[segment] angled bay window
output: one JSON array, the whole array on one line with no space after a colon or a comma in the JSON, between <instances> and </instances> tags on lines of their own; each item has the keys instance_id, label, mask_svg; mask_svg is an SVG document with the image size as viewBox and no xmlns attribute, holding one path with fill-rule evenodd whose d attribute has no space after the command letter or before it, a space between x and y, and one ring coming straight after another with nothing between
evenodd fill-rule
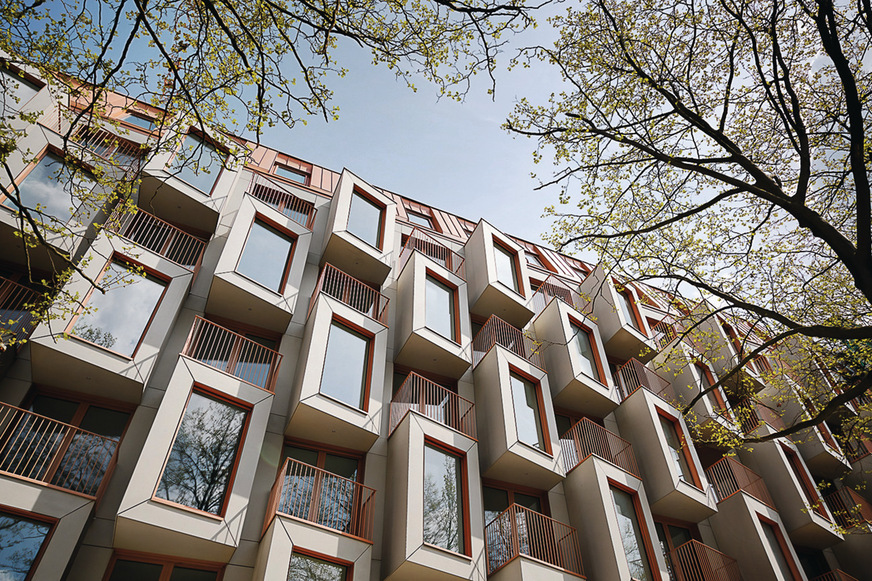
<instances>
[{"instance_id":1,"label":"angled bay window","mask_svg":"<svg viewBox=\"0 0 872 581\"><path fill-rule=\"evenodd\" d=\"M640 522L636 499L634 495L612 485L610 488L618 524L618 530L625 553L631 577L640 581L652 581L656 578L652 574L650 559L647 548L647 534Z\"/></svg>"},{"instance_id":2,"label":"angled bay window","mask_svg":"<svg viewBox=\"0 0 872 581\"><path fill-rule=\"evenodd\" d=\"M714 377L706 365L696 361L694 365L700 380L700 389L707 392L707 396L715 411L729 418L730 417L729 408L723 395L721 386L711 391L707 391L714 385L715 381Z\"/></svg>"},{"instance_id":3,"label":"angled bay window","mask_svg":"<svg viewBox=\"0 0 872 581\"><path fill-rule=\"evenodd\" d=\"M128 264L115 258L103 272L98 284L109 289L104 293L92 289L82 312L77 316L68 332L79 338L129 357L134 355L148 327L167 286L167 282L150 273L140 274L130 272Z\"/></svg>"},{"instance_id":4,"label":"angled bay window","mask_svg":"<svg viewBox=\"0 0 872 581\"><path fill-rule=\"evenodd\" d=\"M426 277L425 287L426 327L444 337L454 342L458 342L457 305L457 290L428 273Z\"/></svg>"},{"instance_id":5,"label":"angled bay window","mask_svg":"<svg viewBox=\"0 0 872 581\"><path fill-rule=\"evenodd\" d=\"M275 164L272 172L276 175L303 185L308 185L309 178L309 174L304 172L301 170L280 164Z\"/></svg>"},{"instance_id":6,"label":"angled bay window","mask_svg":"<svg viewBox=\"0 0 872 581\"><path fill-rule=\"evenodd\" d=\"M320 387L321 393L355 408L366 411L367 406L368 392L371 363L371 337L335 320L331 324L327 341L327 346Z\"/></svg>"},{"instance_id":7,"label":"angled bay window","mask_svg":"<svg viewBox=\"0 0 872 581\"><path fill-rule=\"evenodd\" d=\"M294 245L294 238L260 219L255 219L252 225L235 271L245 276L275 292L282 293L286 282Z\"/></svg>"},{"instance_id":8,"label":"angled bay window","mask_svg":"<svg viewBox=\"0 0 872 581\"><path fill-rule=\"evenodd\" d=\"M510 375L511 389L517 430L518 440L533 447L550 454L550 444L542 414L542 407L540 391L540 386L532 381L512 371Z\"/></svg>"},{"instance_id":9,"label":"angled bay window","mask_svg":"<svg viewBox=\"0 0 872 581\"><path fill-rule=\"evenodd\" d=\"M802 578L797 567L789 553L787 544L780 530L778 525L774 522L758 514L758 518L767 544L776 561L773 564L784 579L790 579L796 581Z\"/></svg>"},{"instance_id":10,"label":"angled bay window","mask_svg":"<svg viewBox=\"0 0 872 581\"><path fill-rule=\"evenodd\" d=\"M570 320L570 325L574 338L574 342L580 356L580 361L583 373L588 376L602 383L603 381L596 350L594 348L594 342L588 329Z\"/></svg>"},{"instance_id":11,"label":"angled bay window","mask_svg":"<svg viewBox=\"0 0 872 581\"><path fill-rule=\"evenodd\" d=\"M21 203L32 210L31 214L36 221L63 224L69 221L82 205L82 196L93 189L96 183L89 172L71 162L67 164L61 156L52 151L47 151L18 184L18 191ZM11 200L3 199L3 205L12 209L17 209Z\"/></svg>"},{"instance_id":12,"label":"angled bay window","mask_svg":"<svg viewBox=\"0 0 872 581\"><path fill-rule=\"evenodd\" d=\"M195 389L191 394L160 481L155 492L155 497L220 516L225 509L228 492L234 473L249 411L239 405Z\"/></svg>"},{"instance_id":13,"label":"angled bay window","mask_svg":"<svg viewBox=\"0 0 872 581\"><path fill-rule=\"evenodd\" d=\"M629 291L625 289L617 291L618 305L625 320L630 326L636 330L641 332L641 327L636 313L636 309Z\"/></svg>"},{"instance_id":14,"label":"angled bay window","mask_svg":"<svg viewBox=\"0 0 872 581\"><path fill-rule=\"evenodd\" d=\"M170 165L169 171L175 176L208 195L210 194L227 160L227 154L223 152L203 138L193 134L188 134Z\"/></svg>"},{"instance_id":15,"label":"angled bay window","mask_svg":"<svg viewBox=\"0 0 872 581\"><path fill-rule=\"evenodd\" d=\"M693 465L692 457L688 448L686 440L682 432L680 424L677 419L658 413L658 418L673 462L683 480L688 483L698 487L700 486L699 477Z\"/></svg>"},{"instance_id":16,"label":"angled bay window","mask_svg":"<svg viewBox=\"0 0 872 581\"><path fill-rule=\"evenodd\" d=\"M467 553L468 542L467 537L465 491L465 471L464 458L456 453L433 443L426 443L424 450L423 541L427 543L458 553Z\"/></svg>"},{"instance_id":17,"label":"angled bay window","mask_svg":"<svg viewBox=\"0 0 872 581\"><path fill-rule=\"evenodd\" d=\"M292 553L288 577L288 581L345 581L350 578L351 566L300 552L296 550Z\"/></svg>"},{"instance_id":18,"label":"angled bay window","mask_svg":"<svg viewBox=\"0 0 872 581\"><path fill-rule=\"evenodd\" d=\"M51 523L8 511L0 507L0 579L7 581L24 581L30 578L30 574L39 558L46 540L52 529Z\"/></svg>"},{"instance_id":19,"label":"angled bay window","mask_svg":"<svg viewBox=\"0 0 872 581\"><path fill-rule=\"evenodd\" d=\"M28 79L23 75L0 64L0 117L10 117L14 115L36 95L41 88L38 84Z\"/></svg>"},{"instance_id":20,"label":"angled bay window","mask_svg":"<svg viewBox=\"0 0 872 581\"><path fill-rule=\"evenodd\" d=\"M515 292L520 294L520 288L516 254L494 239L493 244L495 265L497 280Z\"/></svg>"},{"instance_id":21,"label":"angled bay window","mask_svg":"<svg viewBox=\"0 0 872 581\"><path fill-rule=\"evenodd\" d=\"M374 248L381 249L384 225L384 208L356 189L352 193L347 227L347 231Z\"/></svg>"}]
</instances>

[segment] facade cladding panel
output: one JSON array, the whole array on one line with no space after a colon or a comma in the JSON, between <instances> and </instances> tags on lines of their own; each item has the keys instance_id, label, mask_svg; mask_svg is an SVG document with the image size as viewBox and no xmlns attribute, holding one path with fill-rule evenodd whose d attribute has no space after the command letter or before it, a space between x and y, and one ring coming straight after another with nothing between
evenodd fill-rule
<instances>
[{"instance_id":1,"label":"facade cladding panel","mask_svg":"<svg viewBox=\"0 0 872 581\"><path fill-rule=\"evenodd\" d=\"M476 268L475 223L395 194L375 200L364 177L341 174L260 145L249 160L231 159L210 135L177 135L178 150L145 166L150 176L163 175L164 200L178 192L180 202L148 207L168 228L129 236L123 254L108 258L101 277L122 282L105 294L83 292L82 306L66 330L78 347L61 356L29 359L29 347L6 351L0 364L0 579L94 579L217 580L548 579L738 581L793 579L872 579L868 565L872 535L816 534L786 528L774 492L796 483L765 481L732 455L691 442L692 426L664 412L675 393L712 384L722 372L716 362L688 359L690 369L668 374L626 355L635 352L610 336L662 320L669 304L656 309L636 297L659 293L619 288L616 299L588 325L573 297L597 294L589 286L597 267L517 239L521 254L494 240L492 269ZM363 252L327 278L319 276L328 261L312 244L303 268L289 268L301 240L259 217L237 212L247 196L275 195L319 240L331 237L332 201L353 180L346 230L364 247L390 256L389 272L368 273ZM48 130L29 132L9 162L25 199L44 208L41 220L102 219L106 212L80 212L68 202L70 190L92 188L87 173L67 184L62 159L45 141ZM180 309L163 309L171 279L141 266L139 245L167 259L179 231L207 241L204 254L185 269L195 272ZM500 284L520 297L535 315L522 330L465 307L472 284ZM123 376L99 370L100 357L133 362L149 329L167 329L139 400L110 397L126 389ZM293 313L289 324L273 324L229 286L210 283L229 269L280 295L285 287L302 290L282 312ZM563 359L536 352L546 348L572 349L584 376L594 379L614 405L580 396L553 406L548 385L554 377L578 374ZM423 330L423 340L455 342L469 368L440 373L419 340L394 364L393 337ZM423 291L423 305L400 301L400 273L414 251L442 266L451 255L452 284L428 268L415 269L410 279ZM848 508L828 506L837 519L872 514L868 504L869 474L857 458ZM0 298L4 322L26 311L12 303L11 284L25 281L27 265L3 256ZM792 470L810 476L796 493L811 501L822 498L811 488L823 479L800 453L791 453ZM550 491L537 488L527 475L551 460L564 468ZM507 374L472 372L492 349L514 362ZM217 266L216 259L229 237L245 241L236 264ZM482 477L478 458L502 456L511 450L497 478ZM118 112L118 119L149 131L144 107ZM566 325L544 312L552 299L575 310ZM327 325L318 325L317 292L329 295ZM344 426L354 424L375 435L373 444L358 442ZM712 395L712 408L728 418L729 392ZM217 221L211 206L183 201L195 190L220 207ZM12 209L0 199L0 228L13 228ZM208 341L197 330L204 320L223 330ZM639 388L661 397L656 409L634 394ZM379 343L365 328L387 326L388 339ZM274 181L269 190L246 187L267 174ZM258 383L238 370L256 368L268 379ZM321 368L317 390L304 369ZM711 509L697 511L698 497L711 498ZM691 386L672 378L701 376ZM550 366L536 381L527 374ZM44 90L30 81L21 91ZM525 255L537 269L521 268ZM26 151L45 152L35 162Z\"/></svg>"}]
</instances>

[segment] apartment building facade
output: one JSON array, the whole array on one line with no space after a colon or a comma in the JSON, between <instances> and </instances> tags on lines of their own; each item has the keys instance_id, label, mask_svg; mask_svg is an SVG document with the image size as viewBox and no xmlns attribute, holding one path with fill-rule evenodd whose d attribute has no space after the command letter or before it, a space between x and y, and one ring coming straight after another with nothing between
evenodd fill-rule
<instances>
[{"instance_id":1,"label":"apartment building facade","mask_svg":"<svg viewBox=\"0 0 872 581\"><path fill-rule=\"evenodd\" d=\"M73 206L58 173L67 132L90 168L108 158L135 157L156 135L150 107L118 99L107 122L80 132L35 77L5 68L20 94L3 109L42 112L8 161L24 202L41 208L44 219L69 224L76 235L46 239L84 262L65 287L80 303L35 326L28 310L44 290L30 281L53 274L51 253L40 247L25 250L12 204L0 201L0 326L24 342L6 347L0 368L0 579L45 580L418 580L443 579L648 581L869 580L872 514L868 490L872 445L862 440L844 451L825 423L794 440L783 438L736 452L694 442L691 435L729 425L741 404L728 387L698 400L688 421L677 409L730 370L752 332L733 321L708 320L711 343L702 348L680 332L671 303L655 289L619 283L607 270L501 232L485 220L471 221L374 186L350 170L335 172L263 145L245 143L246 155L231 157L209 136L183 126L178 151L156 155L136 171L135 212ZM743 370L741 379L765 395L774 366L763 359ZM762 408L742 427L748 434L779 426ZM103 295L87 281L122 281ZM177 162L184 150L197 154L196 165ZM825 494L815 484L832 482Z\"/></svg>"}]
</instances>

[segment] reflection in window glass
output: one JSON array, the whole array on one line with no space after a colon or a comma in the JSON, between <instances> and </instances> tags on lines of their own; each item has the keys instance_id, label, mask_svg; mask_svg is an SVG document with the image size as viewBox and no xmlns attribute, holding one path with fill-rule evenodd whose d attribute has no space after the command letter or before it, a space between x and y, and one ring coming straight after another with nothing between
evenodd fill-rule
<instances>
[{"instance_id":1,"label":"reflection in window glass","mask_svg":"<svg viewBox=\"0 0 872 581\"><path fill-rule=\"evenodd\" d=\"M779 534L775 529L773 525L767 522L761 520L760 522L767 542L772 553L775 558L775 563L783 578L786 579L794 579L793 573L786 556L784 553L781 542L779 540Z\"/></svg>"},{"instance_id":2,"label":"reflection in window glass","mask_svg":"<svg viewBox=\"0 0 872 581\"><path fill-rule=\"evenodd\" d=\"M290 567L288 575L288 581L345 581L347 577L347 569L345 566L297 553L293 553L291 559Z\"/></svg>"},{"instance_id":3,"label":"reflection in window glass","mask_svg":"<svg viewBox=\"0 0 872 581\"><path fill-rule=\"evenodd\" d=\"M220 152L217 148L200 138L190 134L185 139L180 150L176 154L169 169L172 174L189 184L197 188L207 195L211 193L213 186L221 172L226 155Z\"/></svg>"},{"instance_id":4,"label":"reflection in window glass","mask_svg":"<svg viewBox=\"0 0 872 581\"><path fill-rule=\"evenodd\" d=\"M239 407L195 391L191 395L168 461L156 493L156 497L215 514L221 513L235 462L246 418L246 411Z\"/></svg>"},{"instance_id":5,"label":"reflection in window glass","mask_svg":"<svg viewBox=\"0 0 872 581\"><path fill-rule=\"evenodd\" d=\"M275 229L255 219L250 231L236 269L237 272L255 281L276 292L282 292L282 285L293 245L293 240Z\"/></svg>"},{"instance_id":6,"label":"reflection in window glass","mask_svg":"<svg viewBox=\"0 0 872 581\"><path fill-rule=\"evenodd\" d=\"M125 122L136 126L150 132L155 129L154 120L150 118L136 114L130 114L126 115L123 119Z\"/></svg>"},{"instance_id":7,"label":"reflection in window glass","mask_svg":"<svg viewBox=\"0 0 872 581\"><path fill-rule=\"evenodd\" d=\"M372 201L355 191L352 195L347 230L361 240L376 248L381 248L381 236L383 217L383 209Z\"/></svg>"},{"instance_id":8,"label":"reflection in window glass","mask_svg":"<svg viewBox=\"0 0 872 581\"><path fill-rule=\"evenodd\" d=\"M147 563L119 559L115 563L109 581L159 581L163 568L163 564Z\"/></svg>"},{"instance_id":9,"label":"reflection in window glass","mask_svg":"<svg viewBox=\"0 0 872 581\"><path fill-rule=\"evenodd\" d=\"M76 198L94 188L95 182L85 170L76 170L74 174L71 168L64 169L64 160L56 154L50 152L45 154L19 185L20 200L24 206L33 210L33 218L40 222L50 222L67 223L74 214L74 207L82 205ZM3 205L14 209L13 203L9 200L4 200ZM74 175L73 185L71 187L68 179L59 179L59 176L68 178ZM87 216L76 216L81 221Z\"/></svg>"},{"instance_id":10,"label":"reflection in window glass","mask_svg":"<svg viewBox=\"0 0 872 581\"><path fill-rule=\"evenodd\" d=\"M432 222L430 217L411 211L407 211L407 220L412 223L432 230Z\"/></svg>"},{"instance_id":11,"label":"reflection in window glass","mask_svg":"<svg viewBox=\"0 0 872 581\"><path fill-rule=\"evenodd\" d=\"M0 511L0 578L4 581L23 581L27 578L42 545L51 528L49 524Z\"/></svg>"},{"instance_id":12,"label":"reflection in window glass","mask_svg":"<svg viewBox=\"0 0 872 581\"><path fill-rule=\"evenodd\" d=\"M633 497L628 493L613 487L611 490L618 523L618 528L630 571L630 576L641 581L653 581L647 554L645 550L644 540L635 509Z\"/></svg>"},{"instance_id":13,"label":"reflection in window glass","mask_svg":"<svg viewBox=\"0 0 872 581\"><path fill-rule=\"evenodd\" d=\"M463 526L462 470L462 459L431 446L424 446L424 490L423 513L424 517L423 532L424 542L458 553L464 552L464 540L465 534Z\"/></svg>"},{"instance_id":14,"label":"reflection in window glass","mask_svg":"<svg viewBox=\"0 0 872 581\"><path fill-rule=\"evenodd\" d=\"M111 287L105 294L97 290L93 291L84 311L78 317L71 333L80 338L127 356L133 356L138 345L162 296L166 283L151 275L142 276L130 273L124 264L119 262L111 262L99 284Z\"/></svg>"},{"instance_id":15,"label":"reflection in window glass","mask_svg":"<svg viewBox=\"0 0 872 581\"><path fill-rule=\"evenodd\" d=\"M358 409L364 408L369 355L369 338L334 321L330 328L320 388L320 392Z\"/></svg>"},{"instance_id":16,"label":"reflection in window glass","mask_svg":"<svg viewBox=\"0 0 872 581\"><path fill-rule=\"evenodd\" d=\"M515 255L496 242L493 243L497 280L516 292L520 292L518 280L518 275L515 266Z\"/></svg>"},{"instance_id":17,"label":"reflection in window glass","mask_svg":"<svg viewBox=\"0 0 872 581\"><path fill-rule=\"evenodd\" d=\"M570 325L575 337L575 343L581 357L580 361L583 373L588 376L595 379L600 380L596 359L591 343L591 337L589 332L585 329L571 322Z\"/></svg>"},{"instance_id":18,"label":"reflection in window glass","mask_svg":"<svg viewBox=\"0 0 872 581\"><path fill-rule=\"evenodd\" d=\"M543 432L541 415L539 406L537 386L533 383L511 372L510 377L516 424L519 441L545 451L545 440Z\"/></svg>"},{"instance_id":19,"label":"reflection in window glass","mask_svg":"<svg viewBox=\"0 0 872 581\"><path fill-rule=\"evenodd\" d=\"M306 186L308 180L308 175L302 172L289 167L277 164L273 172L277 175L291 180Z\"/></svg>"},{"instance_id":20,"label":"reflection in window glass","mask_svg":"<svg viewBox=\"0 0 872 581\"><path fill-rule=\"evenodd\" d=\"M425 286L426 327L454 342L456 336L455 325L455 318L454 289L451 288L430 276L427 276Z\"/></svg>"},{"instance_id":21,"label":"reflection in window glass","mask_svg":"<svg viewBox=\"0 0 872 581\"><path fill-rule=\"evenodd\" d=\"M0 67L0 116L7 117L14 115L36 95L39 91L40 87L26 79L22 76L6 68Z\"/></svg>"},{"instance_id":22,"label":"reflection in window glass","mask_svg":"<svg viewBox=\"0 0 872 581\"><path fill-rule=\"evenodd\" d=\"M639 326L636 318L633 313L632 303L627 291L622 291L617 293L618 295L618 304L624 319L632 328L639 330Z\"/></svg>"},{"instance_id":23,"label":"reflection in window glass","mask_svg":"<svg viewBox=\"0 0 872 581\"><path fill-rule=\"evenodd\" d=\"M677 432L678 426L669 419L663 416L658 414L661 426L665 436L667 445L670 451L673 462L677 468L683 479L686 483L694 484L693 473L687 459L687 455L680 438Z\"/></svg>"}]
</instances>

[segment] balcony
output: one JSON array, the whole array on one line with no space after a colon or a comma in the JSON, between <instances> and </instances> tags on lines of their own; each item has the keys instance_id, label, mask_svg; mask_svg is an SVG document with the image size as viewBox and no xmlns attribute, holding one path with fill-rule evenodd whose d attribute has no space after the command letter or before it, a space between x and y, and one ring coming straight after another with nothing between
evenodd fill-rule
<instances>
[{"instance_id":1,"label":"balcony","mask_svg":"<svg viewBox=\"0 0 872 581\"><path fill-rule=\"evenodd\" d=\"M484 357L495 345L499 345L527 361L541 370L545 370L539 345L522 331L506 322L495 315L492 315L478 333L473 340L473 367L477 366Z\"/></svg>"},{"instance_id":2,"label":"balcony","mask_svg":"<svg viewBox=\"0 0 872 581\"><path fill-rule=\"evenodd\" d=\"M485 527L486 547L488 561L487 566L488 577L492 575L518 557L527 557L583 578L582 565L577 533L574 528L514 503L504 511Z\"/></svg>"},{"instance_id":3,"label":"balcony","mask_svg":"<svg viewBox=\"0 0 872 581\"><path fill-rule=\"evenodd\" d=\"M736 560L696 540L692 540L668 553L667 564L670 569L670 577L672 581L742 581L742 577Z\"/></svg>"},{"instance_id":4,"label":"balcony","mask_svg":"<svg viewBox=\"0 0 872 581\"><path fill-rule=\"evenodd\" d=\"M467 436L472 439L476 439L476 425L474 411L474 404L470 401L447 389L414 373L410 373L392 400L390 408L390 430L391 434L409 412L414 411Z\"/></svg>"},{"instance_id":5,"label":"balcony","mask_svg":"<svg viewBox=\"0 0 872 581\"><path fill-rule=\"evenodd\" d=\"M816 577L810 580L813 581L858 581L856 578L840 570L835 570Z\"/></svg>"},{"instance_id":6,"label":"balcony","mask_svg":"<svg viewBox=\"0 0 872 581\"><path fill-rule=\"evenodd\" d=\"M68 490L93 499L99 498L115 466L117 441L35 413L0 402L0 433L4 434L0 454L0 472Z\"/></svg>"},{"instance_id":7,"label":"balcony","mask_svg":"<svg viewBox=\"0 0 872 581\"><path fill-rule=\"evenodd\" d=\"M116 210L106 222L105 227L126 239L155 253L193 272L199 268L205 246L204 241L157 217L141 209L137 209L135 213Z\"/></svg>"},{"instance_id":8,"label":"balcony","mask_svg":"<svg viewBox=\"0 0 872 581\"><path fill-rule=\"evenodd\" d=\"M872 504L852 489L844 487L826 496L824 500L839 525L847 530L856 527L862 527L868 530L872 522Z\"/></svg>"},{"instance_id":9,"label":"balcony","mask_svg":"<svg viewBox=\"0 0 872 581\"><path fill-rule=\"evenodd\" d=\"M539 287L534 293L529 303L529 306L537 316L548 306L552 299L557 298L561 299L569 306L582 315L586 317L592 314L592 306L590 301L582 297L580 293L569 285L556 276L549 276Z\"/></svg>"},{"instance_id":10,"label":"balcony","mask_svg":"<svg viewBox=\"0 0 872 581\"><path fill-rule=\"evenodd\" d=\"M705 470L708 481L713 485L719 503L739 492L743 491L773 509L774 503L764 482L760 476L739 462L729 457L724 457Z\"/></svg>"},{"instance_id":11,"label":"balcony","mask_svg":"<svg viewBox=\"0 0 872 581\"><path fill-rule=\"evenodd\" d=\"M825 423L821 423L801 432L797 442L797 446L810 471L816 476L820 476L835 479L851 470L850 461L836 441L833 435Z\"/></svg>"},{"instance_id":12,"label":"balcony","mask_svg":"<svg viewBox=\"0 0 872 581\"><path fill-rule=\"evenodd\" d=\"M617 369L614 377L622 402L639 389L643 388L671 404L677 401L675 394L670 382L645 366L645 365L634 357Z\"/></svg>"},{"instance_id":13,"label":"balcony","mask_svg":"<svg viewBox=\"0 0 872 581\"><path fill-rule=\"evenodd\" d=\"M420 252L465 281L465 259L416 227L410 235L399 256L398 265L398 271L402 271L412 254L416 251Z\"/></svg>"},{"instance_id":14,"label":"balcony","mask_svg":"<svg viewBox=\"0 0 872 581\"><path fill-rule=\"evenodd\" d=\"M252 173L247 193L274 208L287 217L311 231L314 225L316 214L316 210L312 202L302 199L287 191L277 183L259 174Z\"/></svg>"},{"instance_id":15,"label":"balcony","mask_svg":"<svg viewBox=\"0 0 872 581\"><path fill-rule=\"evenodd\" d=\"M281 354L235 332L200 317L196 316L192 327L181 353L204 364L269 392L274 392L275 383L282 358Z\"/></svg>"},{"instance_id":16,"label":"balcony","mask_svg":"<svg viewBox=\"0 0 872 581\"><path fill-rule=\"evenodd\" d=\"M589 456L596 456L611 463L639 479L640 472L630 443L622 438L587 418L583 418L570 429L560 440L563 452L564 466L567 473L586 460Z\"/></svg>"},{"instance_id":17,"label":"balcony","mask_svg":"<svg viewBox=\"0 0 872 581\"><path fill-rule=\"evenodd\" d=\"M359 483L293 459L288 458L280 470L270 494L264 531L268 528L275 516L283 516L301 520L345 534L370 543L373 539L373 520L375 508L375 490Z\"/></svg>"},{"instance_id":18,"label":"balcony","mask_svg":"<svg viewBox=\"0 0 872 581\"><path fill-rule=\"evenodd\" d=\"M320 292L339 301L371 319L380 323L386 327L388 326L388 298L375 289L329 264L325 264L310 302L309 309L310 314Z\"/></svg>"},{"instance_id":19,"label":"balcony","mask_svg":"<svg viewBox=\"0 0 872 581\"><path fill-rule=\"evenodd\" d=\"M762 426L767 426L773 431L781 431L785 429L785 425L782 419L776 412L765 405L758 405L758 403L749 399L744 399L733 406L733 412L737 419L741 427L743 434L750 435Z\"/></svg>"},{"instance_id":20,"label":"balcony","mask_svg":"<svg viewBox=\"0 0 872 581\"><path fill-rule=\"evenodd\" d=\"M651 329L653 339L659 351L663 351L671 342L679 337L683 330L679 323L675 322L669 322L662 320L654 325Z\"/></svg>"},{"instance_id":21,"label":"balcony","mask_svg":"<svg viewBox=\"0 0 872 581\"><path fill-rule=\"evenodd\" d=\"M41 298L40 294L30 288L0 276L0 345L8 345L12 343L18 343L27 339L35 327L35 317L32 311L36 309Z\"/></svg>"}]
</instances>

